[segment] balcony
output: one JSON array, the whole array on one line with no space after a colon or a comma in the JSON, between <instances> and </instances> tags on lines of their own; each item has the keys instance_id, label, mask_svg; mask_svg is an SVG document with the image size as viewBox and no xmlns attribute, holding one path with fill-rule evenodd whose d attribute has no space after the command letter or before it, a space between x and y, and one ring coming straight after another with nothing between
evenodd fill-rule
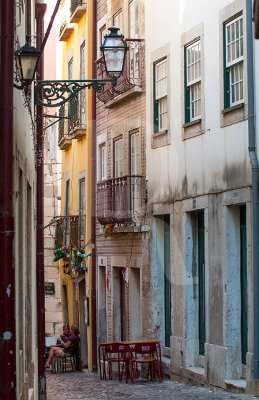
<instances>
[{"instance_id":1,"label":"balcony","mask_svg":"<svg viewBox=\"0 0 259 400\"><path fill-rule=\"evenodd\" d=\"M71 251L75 248L83 248L85 239L85 215L71 215L69 216L61 216L56 219L56 227L55 244L63 245Z\"/></svg>"},{"instance_id":2,"label":"balcony","mask_svg":"<svg viewBox=\"0 0 259 400\"><path fill-rule=\"evenodd\" d=\"M86 117L85 96L85 92L83 91L80 93L70 101L60 107L59 115L61 119L60 118L59 125L59 137L58 144L61 150L67 150L72 143L72 139L81 139L86 133Z\"/></svg>"},{"instance_id":3,"label":"balcony","mask_svg":"<svg viewBox=\"0 0 259 400\"><path fill-rule=\"evenodd\" d=\"M71 0L70 15L70 22L73 23L78 23L81 18L86 11L87 5L87 4L86 0Z\"/></svg>"},{"instance_id":4,"label":"balcony","mask_svg":"<svg viewBox=\"0 0 259 400\"><path fill-rule=\"evenodd\" d=\"M60 116L59 125L59 131L58 146L59 146L61 150L68 150L68 149L72 142L72 138L69 134L68 129L68 118L66 115L66 104L65 104L61 106L59 110L59 118Z\"/></svg>"},{"instance_id":5,"label":"balcony","mask_svg":"<svg viewBox=\"0 0 259 400\"><path fill-rule=\"evenodd\" d=\"M69 2L68 0L65 0L61 1L59 10L60 12L60 20L59 41L67 41L69 38L74 29L74 24L73 26L70 22L70 15Z\"/></svg>"},{"instance_id":6,"label":"balcony","mask_svg":"<svg viewBox=\"0 0 259 400\"><path fill-rule=\"evenodd\" d=\"M69 136L73 139L80 139L85 135L86 131L86 118L85 95L85 90L83 90L75 97L68 103L68 118L69 116L68 125L68 132Z\"/></svg>"},{"instance_id":7,"label":"balcony","mask_svg":"<svg viewBox=\"0 0 259 400\"><path fill-rule=\"evenodd\" d=\"M139 222L142 213L141 209L142 205L143 181L143 177L138 175L130 175L121 177L110 179L97 183L97 218L100 224L105 225L112 223L115 224L130 224Z\"/></svg>"},{"instance_id":8,"label":"balcony","mask_svg":"<svg viewBox=\"0 0 259 400\"><path fill-rule=\"evenodd\" d=\"M126 97L130 97L138 95L142 93L144 81L145 64L144 55L145 52L143 39L130 39L126 40L129 47L129 50L126 55L124 70L123 75L117 80L117 84L115 87L110 83L106 84L104 92L97 95L98 99L104 103L108 108L113 106L120 102L124 101ZM100 58L97 62L97 75L98 79L108 79L105 70L103 58Z\"/></svg>"}]
</instances>

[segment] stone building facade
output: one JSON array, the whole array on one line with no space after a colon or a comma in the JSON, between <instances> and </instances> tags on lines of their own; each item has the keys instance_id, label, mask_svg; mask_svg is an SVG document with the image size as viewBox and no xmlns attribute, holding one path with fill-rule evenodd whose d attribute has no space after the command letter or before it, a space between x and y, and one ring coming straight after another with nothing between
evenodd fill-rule
<instances>
[{"instance_id":1,"label":"stone building facade","mask_svg":"<svg viewBox=\"0 0 259 400\"><path fill-rule=\"evenodd\" d=\"M236 388L253 393L257 392L253 374L253 276L252 253L252 209L251 172L248 148L247 30L246 21L246 2L242 0L220 0L208 6L201 0L195 5L189 0L175 2L165 1L162 8L158 2L146 7L146 110L147 114L146 149L148 192L148 204L150 212L151 240L151 281L152 320L150 327L163 344L164 361L169 375L173 378L226 388Z\"/></svg>"},{"instance_id":2,"label":"stone building facade","mask_svg":"<svg viewBox=\"0 0 259 400\"><path fill-rule=\"evenodd\" d=\"M145 101L145 2L140 0L129 2L125 0L116 1L106 0L98 0L97 5L97 27L98 49L110 25L118 27L126 39L130 50L127 55L124 73L119 79L115 88L106 84L104 92L98 95L97 106L97 145L96 149L97 193L97 224L96 233L97 255L97 291L98 295L97 316L97 327L98 343L115 340L140 339L143 335L142 327L145 316L142 312L143 308L143 289L145 292L145 271L147 267L147 258L145 252L148 236L145 224L146 169L145 156L146 138ZM103 62L99 51L97 62L97 78L105 78ZM109 226L113 229L111 235L105 237Z\"/></svg>"}]
</instances>

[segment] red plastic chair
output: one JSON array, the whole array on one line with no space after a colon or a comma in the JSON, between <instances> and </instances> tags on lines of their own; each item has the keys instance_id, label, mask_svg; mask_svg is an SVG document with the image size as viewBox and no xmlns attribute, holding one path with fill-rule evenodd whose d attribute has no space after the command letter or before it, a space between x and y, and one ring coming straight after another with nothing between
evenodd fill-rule
<instances>
[{"instance_id":1,"label":"red plastic chair","mask_svg":"<svg viewBox=\"0 0 259 400\"><path fill-rule=\"evenodd\" d=\"M109 373L109 379L111 380L113 379L112 368L112 363L117 363L118 365L118 372L119 380L122 380L123 373L124 367L126 364L126 358L127 346L123 344L117 343L111 343L103 346L102 351L103 349L103 373L105 381L107 378L105 365L107 361ZM127 368L125 368L126 382L127 384ZM121 372L120 365L122 362L122 370Z\"/></svg>"},{"instance_id":2,"label":"red plastic chair","mask_svg":"<svg viewBox=\"0 0 259 400\"><path fill-rule=\"evenodd\" d=\"M144 364L144 363L148 364L148 371L150 375L151 380L153 380L155 370L154 366L156 361L157 362L159 378L160 382L162 381L161 364L161 356L159 346L159 344L154 342L150 343L140 343L130 344L129 347L131 354L133 354L130 359L130 363L131 379L134 384L134 379L133 368L135 371L136 377L138 375L137 363Z\"/></svg>"}]
</instances>

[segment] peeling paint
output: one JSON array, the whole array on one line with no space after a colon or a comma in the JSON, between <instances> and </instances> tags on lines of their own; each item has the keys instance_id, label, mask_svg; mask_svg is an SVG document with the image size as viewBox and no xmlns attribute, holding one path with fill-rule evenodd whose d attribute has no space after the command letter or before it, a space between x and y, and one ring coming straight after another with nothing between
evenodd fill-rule
<instances>
[{"instance_id":1,"label":"peeling paint","mask_svg":"<svg viewBox=\"0 0 259 400\"><path fill-rule=\"evenodd\" d=\"M5 340L10 340L12 337L12 333L10 331L6 331L5 333L4 331L3 338Z\"/></svg>"},{"instance_id":2,"label":"peeling paint","mask_svg":"<svg viewBox=\"0 0 259 400\"><path fill-rule=\"evenodd\" d=\"M9 284L6 290L7 295L10 299L11 291L11 284Z\"/></svg>"}]
</instances>

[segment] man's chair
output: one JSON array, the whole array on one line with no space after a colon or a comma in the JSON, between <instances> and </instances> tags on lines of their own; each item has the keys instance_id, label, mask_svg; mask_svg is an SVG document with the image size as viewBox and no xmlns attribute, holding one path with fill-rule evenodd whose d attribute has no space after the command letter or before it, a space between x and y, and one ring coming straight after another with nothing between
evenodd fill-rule
<instances>
[{"instance_id":1,"label":"man's chair","mask_svg":"<svg viewBox=\"0 0 259 400\"><path fill-rule=\"evenodd\" d=\"M71 370L74 371L76 370L81 371L81 363L79 355L79 352L74 354L65 353L65 355L56 359L57 361L56 367L57 371L57 372L61 372L66 373L67 371L67 362L70 362Z\"/></svg>"}]
</instances>

